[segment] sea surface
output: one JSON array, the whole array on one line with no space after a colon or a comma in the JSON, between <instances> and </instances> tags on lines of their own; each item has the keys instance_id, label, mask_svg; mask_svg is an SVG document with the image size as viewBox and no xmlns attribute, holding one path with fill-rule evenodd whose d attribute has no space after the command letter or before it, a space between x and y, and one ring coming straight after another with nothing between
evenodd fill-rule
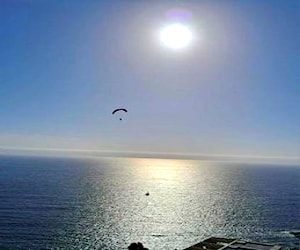
<instances>
[{"instance_id":1,"label":"sea surface","mask_svg":"<svg viewBox=\"0 0 300 250\"><path fill-rule=\"evenodd\" d=\"M83 159L69 158L0 156L0 249L126 249L130 243L140 241L151 250L183 249L208 237L215 236L240 238L263 242L274 242L291 245L296 244L297 240L288 231L300 229L300 166L228 163L192 160L131 158L87 158Z\"/></svg>"}]
</instances>

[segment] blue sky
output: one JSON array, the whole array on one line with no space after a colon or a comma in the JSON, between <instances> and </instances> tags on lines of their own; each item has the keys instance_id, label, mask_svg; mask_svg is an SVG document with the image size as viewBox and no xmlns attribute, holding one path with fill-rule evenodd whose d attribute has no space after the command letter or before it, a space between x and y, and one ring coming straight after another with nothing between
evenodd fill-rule
<instances>
[{"instance_id":1,"label":"blue sky","mask_svg":"<svg viewBox=\"0 0 300 250\"><path fill-rule=\"evenodd\" d=\"M0 148L40 148L87 149L110 151L150 152L195 154L263 155L285 157L299 157L300 141L299 21L300 4L298 0L280 1L249 0L229 1L66 1L5 0L0 2ZM173 51L162 46L157 35L162 26L168 23L166 12L178 8L190 12L192 16L188 23L193 32L194 38L191 45L182 51ZM111 114L112 110L124 106L129 112L124 114L122 122Z\"/></svg>"}]
</instances>

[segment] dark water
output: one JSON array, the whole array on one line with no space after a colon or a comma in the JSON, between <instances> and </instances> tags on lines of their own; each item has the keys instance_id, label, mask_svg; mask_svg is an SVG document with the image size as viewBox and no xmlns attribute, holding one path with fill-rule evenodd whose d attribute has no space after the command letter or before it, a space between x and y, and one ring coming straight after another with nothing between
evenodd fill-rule
<instances>
[{"instance_id":1,"label":"dark water","mask_svg":"<svg viewBox=\"0 0 300 250\"><path fill-rule=\"evenodd\" d=\"M187 160L134 159L125 158L75 159L0 156L0 249L125 249L132 241L141 241L150 249L154 250L182 249L210 236L223 236L236 237L258 241L265 241L292 244L297 242L287 231L300 229L300 167L239 164L227 164ZM150 195L146 196L147 191Z\"/></svg>"}]
</instances>

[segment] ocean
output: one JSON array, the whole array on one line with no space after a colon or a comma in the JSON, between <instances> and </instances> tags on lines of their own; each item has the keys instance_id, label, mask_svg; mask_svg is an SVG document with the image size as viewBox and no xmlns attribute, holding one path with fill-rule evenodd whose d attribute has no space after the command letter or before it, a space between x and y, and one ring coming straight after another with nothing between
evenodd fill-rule
<instances>
[{"instance_id":1,"label":"ocean","mask_svg":"<svg viewBox=\"0 0 300 250\"><path fill-rule=\"evenodd\" d=\"M231 237L263 242L273 242L290 245L297 244L297 240L288 231L300 229L300 166L232 163L192 160L132 158L78 158L15 156L0 156L0 249L126 249L130 243L139 241L152 250L183 249L211 236Z\"/></svg>"}]
</instances>

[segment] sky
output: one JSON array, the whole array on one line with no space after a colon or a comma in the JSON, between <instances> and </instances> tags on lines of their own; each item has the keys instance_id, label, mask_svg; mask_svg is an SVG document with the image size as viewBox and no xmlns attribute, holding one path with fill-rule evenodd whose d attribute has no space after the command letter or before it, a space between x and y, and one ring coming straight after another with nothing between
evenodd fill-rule
<instances>
[{"instance_id":1,"label":"sky","mask_svg":"<svg viewBox=\"0 0 300 250\"><path fill-rule=\"evenodd\" d=\"M113 0L105 1L87 0L83 1L51 0L0 0L0 148L23 149L27 148L46 149L98 150L108 152L137 152L206 155L238 155L288 157L300 158L300 105L299 48L300 2L296 0L233 0L157 1ZM172 22L167 14L174 10L180 10L190 14L188 20L184 20L194 36L190 45L178 51L167 48L159 39L159 30ZM111 115L115 108L126 108L128 112Z\"/></svg>"}]
</instances>

